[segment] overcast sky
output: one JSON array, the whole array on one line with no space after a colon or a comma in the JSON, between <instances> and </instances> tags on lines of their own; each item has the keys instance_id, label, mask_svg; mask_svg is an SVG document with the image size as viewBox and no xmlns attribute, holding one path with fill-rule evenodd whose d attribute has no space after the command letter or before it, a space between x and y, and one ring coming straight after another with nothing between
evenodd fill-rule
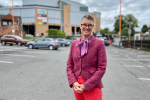
<instances>
[{"instance_id":1,"label":"overcast sky","mask_svg":"<svg viewBox=\"0 0 150 100\"><path fill-rule=\"evenodd\" d=\"M113 26L115 21L114 17L119 15L120 13L120 0L71 0L82 4L83 4L89 7L89 11L92 12L96 11L101 13L101 27L102 29L106 27L108 27L111 32L114 28ZM145 24L149 26L150 26L150 0L122 0L121 14L125 16L125 15L130 14L132 14L138 19L139 23L138 22L139 28L136 28L136 31L141 31L142 26ZM0 0L0 4L7 5L11 5L11 0ZM13 0L15 5L19 5L22 4L22 0Z\"/></svg>"}]
</instances>

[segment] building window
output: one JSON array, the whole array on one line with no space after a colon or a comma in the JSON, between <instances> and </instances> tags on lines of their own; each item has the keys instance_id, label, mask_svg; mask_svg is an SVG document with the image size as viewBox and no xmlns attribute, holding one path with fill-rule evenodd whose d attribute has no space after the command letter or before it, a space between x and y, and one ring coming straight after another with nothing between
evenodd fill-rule
<instances>
[{"instance_id":1,"label":"building window","mask_svg":"<svg viewBox=\"0 0 150 100\"><path fill-rule=\"evenodd\" d=\"M14 23L16 26L17 22L17 21L15 21Z\"/></svg>"},{"instance_id":2,"label":"building window","mask_svg":"<svg viewBox=\"0 0 150 100\"><path fill-rule=\"evenodd\" d=\"M12 22L9 22L9 25L12 25Z\"/></svg>"},{"instance_id":3,"label":"building window","mask_svg":"<svg viewBox=\"0 0 150 100\"><path fill-rule=\"evenodd\" d=\"M7 21L3 21L3 25L7 25Z\"/></svg>"}]
</instances>

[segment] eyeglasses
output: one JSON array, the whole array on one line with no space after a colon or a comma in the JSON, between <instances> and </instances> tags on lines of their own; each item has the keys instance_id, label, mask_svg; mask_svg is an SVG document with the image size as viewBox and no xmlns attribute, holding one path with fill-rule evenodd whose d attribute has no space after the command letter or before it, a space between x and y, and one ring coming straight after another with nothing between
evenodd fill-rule
<instances>
[{"instance_id":1,"label":"eyeglasses","mask_svg":"<svg viewBox=\"0 0 150 100\"><path fill-rule=\"evenodd\" d=\"M83 28L86 28L88 25L88 28L93 28L94 25L90 24L89 25L87 24L81 24L82 29Z\"/></svg>"}]
</instances>

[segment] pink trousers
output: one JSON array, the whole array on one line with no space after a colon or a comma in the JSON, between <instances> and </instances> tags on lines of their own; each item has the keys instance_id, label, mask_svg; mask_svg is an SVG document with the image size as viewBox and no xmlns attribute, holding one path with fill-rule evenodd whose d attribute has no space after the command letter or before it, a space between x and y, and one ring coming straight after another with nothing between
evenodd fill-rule
<instances>
[{"instance_id":1,"label":"pink trousers","mask_svg":"<svg viewBox=\"0 0 150 100\"><path fill-rule=\"evenodd\" d=\"M97 87L94 88L89 92L86 90L81 93L77 93L74 89L74 93L76 100L102 100L102 92L101 88L95 88ZM77 80L79 84L83 84L84 82L81 76L79 76Z\"/></svg>"}]
</instances>

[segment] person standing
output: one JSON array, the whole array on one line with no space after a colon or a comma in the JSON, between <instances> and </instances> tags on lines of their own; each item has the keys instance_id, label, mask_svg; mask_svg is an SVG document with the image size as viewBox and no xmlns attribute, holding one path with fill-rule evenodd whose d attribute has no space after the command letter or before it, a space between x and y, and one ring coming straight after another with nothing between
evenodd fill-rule
<instances>
[{"instance_id":1,"label":"person standing","mask_svg":"<svg viewBox=\"0 0 150 100\"><path fill-rule=\"evenodd\" d=\"M103 76L106 70L107 62L106 52L104 43L102 40L98 39L97 39L92 35L92 30L94 26L94 20L92 16L90 15L86 15L81 19L81 23L80 27L82 35L80 39L76 40L73 41L71 46L69 56L67 62L67 69L66 67L67 76L69 84L70 87L73 88L76 100L102 100L102 92L101 88L103 88L102 79Z\"/></svg>"}]
</instances>

